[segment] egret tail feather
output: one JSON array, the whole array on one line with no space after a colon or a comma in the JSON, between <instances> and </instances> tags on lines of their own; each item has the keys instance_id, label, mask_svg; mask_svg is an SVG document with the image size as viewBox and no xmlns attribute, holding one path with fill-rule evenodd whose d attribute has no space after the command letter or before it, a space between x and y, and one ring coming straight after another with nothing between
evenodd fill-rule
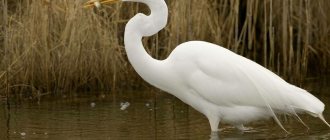
<instances>
[{"instance_id":1,"label":"egret tail feather","mask_svg":"<svg viewBox=\"0 0 330 140\"><path fill-rule=\"evenodd\" d=\"M253 84L255 88L258 92L257 92L260 96L269 110L271 114L273 117L273 118L276 122L285 132L289 134L289 132L284 128L282 124L277 117L273 109L272 108L272 107L269 103L269 102L265 96L264 97L264 93L266 93L268 92L264 89L256 85L258 85L258 82L255 81L254 78L253 78L247 73L244 72L246 71L242 70L243 74L244 74L250 79Z\"/></svg>"},{"instance_id":2,"label":"egret tail feather","mask_svg":"<svg viewBox=\"0 0 330 140\"><path fill-rule=\"evenodd\" d=\"M326 121L323 115L324 114L318 114L318 117L329 127L330 127L329 123Z\"/></svg>"},{"instance_id":3,"label":"egret tail feather","mask_svg":"<svg viewBox=\"0 0 330 140\"><path fill-rule=\"evenodd\" d=\"M298 115L293 108L291 108L291 112L299 122L303 124L308 130L311 129L307 126L308 125L303 122L303 121Z\"/></svg>"},{"instance_id":4,"label":"egret tail feather","mask_svg":"<svg viewBox=\"0 0 330 140\"><path fill-rule=\"evenodd\" d=\"M273 113L273 118L278 125L288 134L290 134L284 127L280 121L277 117L275 113L274 113L272 109L271 108L272 115Z\"/></svg>"}]
</instances>

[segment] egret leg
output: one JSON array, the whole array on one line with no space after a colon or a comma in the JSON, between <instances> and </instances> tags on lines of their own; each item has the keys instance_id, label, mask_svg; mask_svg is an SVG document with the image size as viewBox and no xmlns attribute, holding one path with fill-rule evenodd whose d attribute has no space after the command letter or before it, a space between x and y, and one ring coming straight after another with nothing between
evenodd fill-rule
<instances>
[{"instance_id":1,"label":"egret leg","mask_svg":"<svg viewBox=\"0 0 330 140\"><path fill-rule=\"evenodd\" d=\"M211 127L211 131L214 132L218 132L219 130L218 131L218 127L220 120L220 118L219 117L212 116L208 117L208 119Z\"/></svg>"}]
</instances>

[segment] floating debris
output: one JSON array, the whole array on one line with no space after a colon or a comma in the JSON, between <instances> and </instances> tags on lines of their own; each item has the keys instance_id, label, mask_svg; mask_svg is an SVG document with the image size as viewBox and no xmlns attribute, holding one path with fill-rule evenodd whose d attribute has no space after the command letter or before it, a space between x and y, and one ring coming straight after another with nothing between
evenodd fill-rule
<instances>
[{"instance_id":1,"label":"floating debris","mask_svg":"<svg viewBox=\"0 0 330 140\"><path fill-rule=\"evenodd\" d=\"M21 132L20 135L22 136L26 136L26 133L25 132Z\"/></svg>"},{"instance_id":2,"label":"floating debris","mask_svg":"<svg viewBox=\"0 0 330 140\"><path fill-rule=\"evenodd\" d=\"M95 104L97 103L93 102L89 105L93 108L97 105Z\"/></svg>"},{"instance_id":3,"label":"floating debris","mask_svg":"<svg viewBox=\"0 0 330 140\"><path fill-rule=\"evenodd\" d=\"M130 105L130 103L128 102L124 102L126 103L121 102L120 104L121 108L119 109L124 110L126 110Z\"/></svg>"},{"instance_id":4,"label":"floating debris","mask_svg":"<svg viewBox=\"0 0 330 140\"><path fill-rule=\"evenodd\" d=\"M101 94L100 96L99 94L99 98L103 99L107 96L105 94Z\"/></svg>"},{"instance_id":5,"label":"floating debris","mask_svg":"<svg viewBox=\"0 0 330 140\"><path fill-rule=\"evenodd\" d=\"M145 104L146 107L150 107L150 104L148 103Z\"/></svg>"}]
</instances>

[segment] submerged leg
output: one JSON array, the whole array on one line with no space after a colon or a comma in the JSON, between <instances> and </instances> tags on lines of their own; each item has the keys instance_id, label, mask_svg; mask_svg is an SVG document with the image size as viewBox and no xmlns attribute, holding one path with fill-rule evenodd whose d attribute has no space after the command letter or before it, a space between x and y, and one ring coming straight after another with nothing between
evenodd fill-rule
<instances>
[{"instance_id":1,"label":"submerged leg","mask_svg":"<svg viewBox=\"0 0 330 140\"><path fill-rule=\"evenodd\" d=\"M252 129L254 128L248 127L244 127L244 125L242 124L236 124L238 125L234 125L236 129L237 128L242 134L245 132L258 132Z\"/></svg>"},{"instance_id":2,"label":"submerged leg","mask_svg":"<svg viewBox=\"0 0 330 140\"><path fill-rule=\"evenodd\" d=\"M210 136L210 140L220 140L218 133L219 132L211 132Z\"/></svg>"},{"instance_id":3,"label":"submerged leg","mask_svg":"<svg viewBox=\"0 0 330 140\"><path fill-rule=\"evenodd\" d=\"M235 127L236 128L241 131L245 131L249 129L245 128L243 124L238 124L240 125L234 125Z\"/></svg>"}]
</instances>

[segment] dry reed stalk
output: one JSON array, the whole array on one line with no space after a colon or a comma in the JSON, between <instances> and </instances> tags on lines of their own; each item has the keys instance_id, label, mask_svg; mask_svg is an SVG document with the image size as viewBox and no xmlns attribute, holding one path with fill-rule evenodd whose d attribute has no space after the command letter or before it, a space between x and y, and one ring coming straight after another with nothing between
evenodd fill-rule
<instances>
[{"instance_id":1,"label":"dry reed stalk","mask_svg":"<svg viewBox=\"0 0 330 140\"><path fill-rule=\"evenodd\" d=\"M288 66L287 61L288 63L287 56L288 39L288 21L289 23L288 18L288 0L283 0L282 3L282 30L281 34L282 38L281 42L282 48L282 59L283 64L281 65L283 69L283 74L282 74L284 77L287 76L286 69Z\"/></svg>"},{"instance_id":2,"label":"dry reed stalk","mask_svg":"<svg viewBox=\"0 0 330 140\"><path fill-rule=\"evenodd\" d=\"M302 68L303 73L307 73L306 72L308 66L308 62L307 57L308 57L309 49L308 50L310 43L310 28L311 24L310 9L310 2L309 0L305 0L305 6L306 4L305 11L305 19L306 17L305 26L305 34L302 36L304 37L303 40L303 47L302 64L303 70Z\"/></svg>"},{"instance_id":3,"label":"dry reed stalk","mask_svg":"<svg viewBox=\"0 0 330 140\"><path fill-rule=\"evenodd\" d=\"M105 6L100 10L85 10L81 8L83 0L75 1L59 0L55 1L1 0L0 6L2 11L0 23L0 59L0 89L25 96L31 96L32 88L42 93L50 91L55 92L82 91L113 90L117 87L139 87L147 85L142 80L134 71L127 60L123 45L123 32L125 24L132 16L138 12L149 13L146 5L124 3L111 6ZM266 0L182 0L180 1L167 1L169 6L170 14L168 26L156 35L143 40L147 50L152 56L158 59L165 59L178 44L191 40L205 40L228 48L237 53L245 56L265 66L291 81L301 82L306 76L329 72L328 68L330 57L330 0L319 0L315 2L308 0L286 0L282 1ZM30 85L28 86L16 86L18 85Z\"/></svg>"}]
</instances>

